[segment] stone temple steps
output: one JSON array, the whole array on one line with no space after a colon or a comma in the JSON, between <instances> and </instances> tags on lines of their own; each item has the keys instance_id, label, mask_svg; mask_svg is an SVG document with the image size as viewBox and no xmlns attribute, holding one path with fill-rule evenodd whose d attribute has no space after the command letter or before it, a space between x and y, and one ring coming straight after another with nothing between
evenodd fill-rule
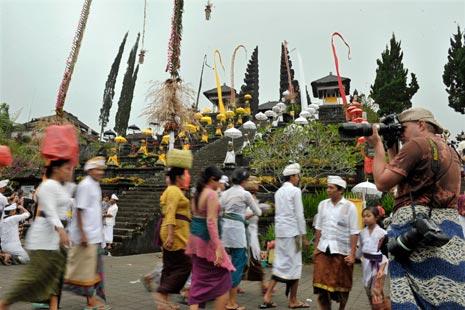
<instances>
[{"instance_id":1,"label":"stone temple steps","mask_svg":"<svg viewBox=\"0 0 465 310\"><path fill-rule=\"evenodd\" d=\"M131 188L119 195L118 208L119 208L114 229L114 241L112 255L125 255L146 253L158 250L153 244L155 226L159 218L160 212L160 197L165 188L164 177L164 171L162 170L152 177L152 180L156 180L156 184L145 184ZM231 139L225 138L221 138L213 141L196 150L193 151L194 158L193 167L190 172L191 176L191 185L195 184L202 170L211 165L215 165L221 169L224 160L229 140ZM242 144L242 139L235 139L235 150L239 150Z\"/></svg>"}]
</instances>

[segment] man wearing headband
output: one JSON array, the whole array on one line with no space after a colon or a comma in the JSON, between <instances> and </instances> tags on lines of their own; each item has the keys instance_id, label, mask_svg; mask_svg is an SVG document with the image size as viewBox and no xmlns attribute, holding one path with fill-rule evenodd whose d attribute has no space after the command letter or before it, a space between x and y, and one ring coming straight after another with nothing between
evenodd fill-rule
<instances>
[{"instance_id":1,"label":"man wearing headband","mask_svg":"<svg viewBox=\"0 0 465 310\"><path fill-rule=\"evenodd\" d=\"M101 244L104 240L103 235L102 210L101 202L102 200L102 194L99 182L102 178L104 174L105 164L105 158L101 157L96 157L87 161L84 167L87 175L79 184L76 191L76 204L70 228L70 238L73 244L68 255L68 260L64 282L65 284L64 288L77 294L87 298L87 307L92 308L107 309L107 305L102 304L96 297L97 295L105 301L105 294L103 288L103 263L99 249L101 249Z\"/></svg>"},{"instance_id":2,"label":"man wearing headband","mask_svg":"<svg viewBox=\"0 0 465 310\"><path fill-rule=\"evenodd\" d=\"M389 268L391 283L391 299L393 308L421 308L450 309L450 307L465 309L465 295L463 291L465 280L465 242L462 229L458 221L457 210L457 199L459 195L461 179L460 173L461 167L460 158L454 149L448 145L441 135L444 129L429 110L417 106L404 111L397 117L403 129L400 139L403 145L397 154L395 150L389 148L390 162L386 163L386 153L376 127L368 141L373 145L375 152L373 170L374 181L379 190L388 191L396 186L397 192L391 224L388 229L389 240L397 240L412 230L412 222L420 217L427 221L432 221L443 237L451 240L441 246L434 246L431 241L425 245L419 240L405 248L408 254L392 255L395 259L391 260ZM455 296L452 307L447 296ZM395 250L394 244L390 247ZM402 260L407 260L407 265Z\"/></svg>"},{"instance_id":3,"label":"man wearing headband","mask_svg":"<svg viewBox=\"0 0 465 310\"><path fill-rule=\"evenodd\" d=\"M315 239L314 262L314 275L313 279L314 293L318 295L318 304L320 309L331 309L331 302L332 300L340 304L338 309L344 309L348 300L350 291L352 287L353 273L353 265L355 261L355 255L359 232L360 232L357 214L357 209L353 203L344 198L343 194L347 186L346 181L338 176L328 176L327 181L327 194L331 198L321 201L318 207L318 214L315 226L316 230Z\"/></svg>"},{"instance_id":4,"label":"man wearing headband","mask_svg":"<svg viewBox=\"0 0 465 310\"><path fill-rule=\"evenodd\" d=\"M106 214L104 216L104 242L108 251L111 249L111 246L113 242L113 229L116 223L115 221L118 210L117 201L118 203L119 198L114 194L112 194L109 203L110 207L106 210Z\"/></svg>"},{"instance_id":5,"label":"man wearing headband","mask_svg":"<svg viewBox=\"0 0 465 310\"><path fill-rule=\"evenodd\" d=\"M275 233L276 237L275 250L275 258L273 263L272 278L263 299L263 303L259 308L273 308L277 306L272 300L272 292L278 281L286 284L286 294L289 308L310 308L309 304L302 302L297 299L297 293L299 281L302 271L302 243L308 244L306 237L306 224L304 216L301 190L297 186L300 181L301 166L297 163L286 166L283 172L283 178L285 182L275 194Z\"/></svg>"}]
</instances>

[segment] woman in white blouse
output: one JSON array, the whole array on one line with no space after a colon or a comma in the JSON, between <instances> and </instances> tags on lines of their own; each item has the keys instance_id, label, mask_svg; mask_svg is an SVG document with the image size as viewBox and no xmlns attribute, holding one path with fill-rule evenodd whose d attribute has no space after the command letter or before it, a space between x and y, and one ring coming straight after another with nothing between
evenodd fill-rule
<instances>
[{"instance_id":1,"label":"woman in white blouse","mask_svg":"<svg viewBox=\"0 0 465 310\"><path fill-rule=\"evenodd\" d=\"M9 305L18 302L39 302L49 300L49 309L58 310L58 298L61 288L61 283L66 263L66 257L62 247L69 247L69 240L65 228L66 213L71 198L63 184L71 179L73 168L68 160L51 161L46 168L46 180L42 182L37 191L38 209L36 217L28 232L26 239L26 247L29 251L30 262L11 289L0 302L0 310L8 309Z\"/></svg>"},{"instance_id":2,"label":"woman in white blouse","mask_svg":"<svg viewBox=\"0 0 465 310\"><path fill-rule=\"evenodd\" d=\"M246 230L246 211L249 206L254 214L260 216L262 213L251 193L246 191L243 187L249 178L249 174L247 170L239 168L232 172L232 180L233 186L222 194L220 201L223 211L222 234L221 239L225 248L231 257L233 264L236 269L232 274L232 288L230 292L230 299L225 309L241 309L237 303L237 290L241 280L244 268L247 262L247 248L248 246Z\"/></svg>"}]
</instances>

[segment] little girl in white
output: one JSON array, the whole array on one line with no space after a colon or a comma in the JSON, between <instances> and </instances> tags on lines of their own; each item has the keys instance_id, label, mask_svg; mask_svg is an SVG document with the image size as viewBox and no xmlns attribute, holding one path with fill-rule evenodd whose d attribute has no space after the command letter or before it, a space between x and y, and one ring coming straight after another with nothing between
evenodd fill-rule
<instances>
[{"instance_id":1,"label":"little girl in white","mask_svg":"<svg viewBox=\"0 0 465 310\"><path fill-rule=\"evenodd\" d=\"M362 215L365 227L360 234L360 244L359 249L361 253L361 257L363 274L363 281L371 306L378 309L380 304L383 304L384 300L383 288L384 286L384 280L387 273L387 268L388 260L386 256L382 254L381 249L384 240L387 236L387 232L378 225L377 222L379 220L380 214L378 207L369 207L364 209Z\"/></svg>"}]
</instances>

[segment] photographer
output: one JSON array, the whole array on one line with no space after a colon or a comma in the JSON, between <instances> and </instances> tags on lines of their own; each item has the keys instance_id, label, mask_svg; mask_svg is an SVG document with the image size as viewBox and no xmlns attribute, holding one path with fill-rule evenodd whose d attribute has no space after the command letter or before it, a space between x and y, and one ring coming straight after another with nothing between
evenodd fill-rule
<instances>
[{"instance_id":1,"label":"photographer","mask_svg":"<svg viewBox=\"0 0 465 310\"><path fill-rule=\"evenodd\" d=\"M373 126L373 135L367 140L373 145L375 152L373 171L374 180L379 190L388 191L397 185L397 194L391 223L388 229L390 258L391 293L392 309L406 308L437 309L465 308L465 296L462 291L465 284L465 240L458 219L456 207L460 188L460 159L455 150L448 146L441 136L443 129L431 112L423 108L411 108L399 114L398 119L403 128L400 138L403 145L398 153L392 148L388 150L390 161L388 165L385 161L385 151L376 126Z\"/></svg>"}]
</instances>

